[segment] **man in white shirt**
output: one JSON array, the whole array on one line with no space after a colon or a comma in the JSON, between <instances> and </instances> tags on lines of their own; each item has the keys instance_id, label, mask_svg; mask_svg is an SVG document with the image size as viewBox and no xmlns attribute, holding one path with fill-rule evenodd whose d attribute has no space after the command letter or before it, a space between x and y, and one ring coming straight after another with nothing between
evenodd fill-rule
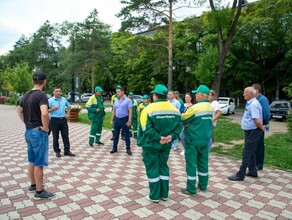
<instances>
[{"instance_id":1,"label":"man in white shirt","mask_svg":"<svg viewBox=\"0 0 292 220\"><path fill-rule=\"evenodd\" d=\"M174 91L169 91L168 94L168 102L170 103L179 110L180 110L181 105L180 103L175 97ZM176 151L178 148L178 139L174 140L173 139L172 145L172 149Z\"/></svg>"},{"instance_id":2,"label":"man in white shirt","mask_svg":"<svg viewBox=\"0 0 292 220\"><path fill-rule=\"evenodd\" d=\"M217 118L218 120L221 114L222 114L220 105L218 101L215 99L217 98L216 94L214 90L210 90L209 96L209 100L212 108L213 110L213 115L212 122L213 126L211 128L211 135L208 147L209 151L210 152L213 141L213 129L216 127L217 123Z\"/></svg>"}]
</instances>

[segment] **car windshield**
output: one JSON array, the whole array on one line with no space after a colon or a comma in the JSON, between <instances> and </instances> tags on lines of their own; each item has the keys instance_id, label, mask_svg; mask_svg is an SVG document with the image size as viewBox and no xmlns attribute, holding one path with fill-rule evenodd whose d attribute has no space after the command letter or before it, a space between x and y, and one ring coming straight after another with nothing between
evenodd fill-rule
<instances>
[{"instance_id":1,"label":"car windshield","mask_svg":"<svg viewBox=\"0 0 292 220\"><path fill-rule=\"evenodd\" d=\"M276 108L290 108L290 106L288 102L275 102L277 103L273 103L272 102L271 107Z\"/></svg>"},{"instance_id":2,"label":"car windshield","mask_svg":"<svg viewBox=\"0 0 292 220\"><path fill-rule=\"evenodd\" d=\"M221 104L228 104L228 99L220 99L217 101Z\"/></svg>"}]
</instances>

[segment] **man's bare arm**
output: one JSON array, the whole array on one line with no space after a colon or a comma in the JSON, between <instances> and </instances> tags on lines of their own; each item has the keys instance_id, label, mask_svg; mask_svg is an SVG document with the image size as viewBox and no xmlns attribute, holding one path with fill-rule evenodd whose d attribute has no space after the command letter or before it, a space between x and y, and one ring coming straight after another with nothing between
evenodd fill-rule
<instances>
[{"instance_id":1,"label":"man's bare arm","mask_svg":"<svg viewBox=\"0 0 292 220\"><path fill-rule=\"evenodd\" d=\"M42 129L42 130L46 132L49 132L49 115L48 106L46 105L41 105L40 108L41 112L41 116L42 126L43 124Z\"/></svg>"},{"instance_id":2,"label":"man's bare arm","mask_svg":"<svg viewBox=\"0 0 292 220\"><path fill-rule=\"evenodd\" d=\"M18 106L17 110L16 110L19 117L24 124L23 108L20 106Z\"/></svg>"}]
</instances>

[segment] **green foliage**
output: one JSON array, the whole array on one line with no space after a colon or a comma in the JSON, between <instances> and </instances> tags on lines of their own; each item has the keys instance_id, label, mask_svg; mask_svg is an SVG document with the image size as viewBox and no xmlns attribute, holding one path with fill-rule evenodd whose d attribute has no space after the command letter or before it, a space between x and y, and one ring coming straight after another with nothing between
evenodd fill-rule
<instances>
[{"instance_id":1,"label":"green foliage","mask_svg":"<svg viewBox=\"0 0 292 220\"><path fill-rule=\"evenodd\" d=\"M233 123L228 119L224 116L221 116L217 122L217 125L213 132L214 141L217 142L229 144L231 142L229 141L237 140L241 140L244 138L244 134L242 130L238 124L237 123Z\"/></svg>"},{"instance_id":2,"label":"green foliage","mask_svg":"<svg viewBox=\"0 0 292 220\"><path fill-rule=\"evenodd\" d=\"M196 69L195 69L194 73L199 82L200 83L208 85L212 84L212 82L214 79L215 74L218 61L218 49L215 47L210 46L210 47L205 50L204 52L199 55L199 57Z\"/></svg>"},{"instance_id":3,"label":"green foliage","mask_svg":"<svg viewBox=\"0 0 292 220\"><path fill-rule=\"evenodd\" d=\"M266 165L276 167L285 170L292 170L292 137L291 135L283 134L277 134L265 139L265 163ZM243 149L242 145L236 145L231 148L217 147L212 148L212 152L222 155L227 156L233 157L240 160L242 157L242 153Z\"/></svg>"},{"instance_id":4,"label":"green foliage","mask_svg":"<svg viewBox=\"0 0 292 220\"><path fill-rule=\"evenodd\" d=\"M19 100L17 96L11 96L7 98L6 101L7 104L16 105L18 104Z\"/></svg>"},{"instance_id":5,"label":"green foliage","mask_svg":"<svg viewBox=\"0 0 292 220\"><path fill-rule=\"evenodd\" d=\"M12 68L8 68L4 71L3 82L3 86L4 90L11 92L19 93L23 93L30 89L32 86L32 76L29 70L29 66L25 63L19 63L21 64L17 64L15 68L11 69Z\"/></svg>"}]
</instances>

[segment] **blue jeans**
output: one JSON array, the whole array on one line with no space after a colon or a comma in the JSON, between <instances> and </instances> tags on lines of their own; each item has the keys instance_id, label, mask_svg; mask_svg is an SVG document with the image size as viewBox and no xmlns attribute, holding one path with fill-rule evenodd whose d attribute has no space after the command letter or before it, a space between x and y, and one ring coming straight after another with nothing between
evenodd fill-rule
<instances>
[{"instance_id":1,"label":"blue jeans","mask_svg":"<svg viewBox=\"0 0 292 220\"><path fill-rule=\"evenodd\" d=\"M37 167L48 166L48 133L47 133L43 131L39 128L35 128L33 129L27 129L25 132L25 139L27 144L27 148L28 160L29 162L34 164Z\"/></svg>"},{"instance_id":2,"label":"blue jeans","mask_svg":"<svg viewBox=\"0 0 292 220\"><path fill-rule=\"evenodd\" d=\"M128 117L120 118L115 117L114 120L114 137L113 150L117 151L117 147L119 140L119 136L121 128L125 139L126 145L126 149L129 150L130 150L130 136L129 127L126 126L126 124L128 121Z\"/></svg>"}]
</instances>

